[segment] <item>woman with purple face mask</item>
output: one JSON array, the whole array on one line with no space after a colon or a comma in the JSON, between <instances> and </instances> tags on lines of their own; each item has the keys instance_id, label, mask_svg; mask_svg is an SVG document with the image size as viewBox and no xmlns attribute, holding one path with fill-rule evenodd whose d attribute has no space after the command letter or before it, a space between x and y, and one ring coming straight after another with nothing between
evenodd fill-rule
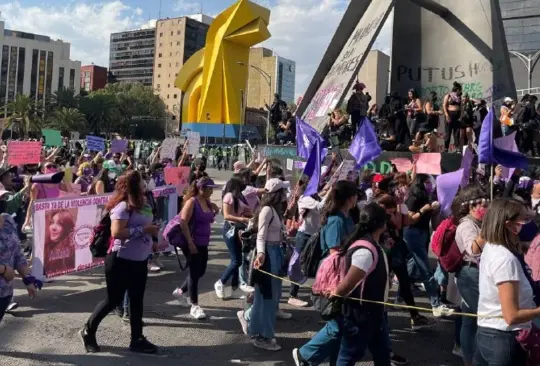
<instances>
[{"instance_id":1,"label":"woman with purple face mask","mask_svg":"<svg viewBox=\"0 0 540 366\"><path fill-rule=\"evenodd\" d=\"M92 183L92 175L93 171L89 163L85 162L80 165L77 173L78 177L75 181L75 184L79 184L81 187L81 193L85 195L86 195Z\"/></svg>"}]
</instances>

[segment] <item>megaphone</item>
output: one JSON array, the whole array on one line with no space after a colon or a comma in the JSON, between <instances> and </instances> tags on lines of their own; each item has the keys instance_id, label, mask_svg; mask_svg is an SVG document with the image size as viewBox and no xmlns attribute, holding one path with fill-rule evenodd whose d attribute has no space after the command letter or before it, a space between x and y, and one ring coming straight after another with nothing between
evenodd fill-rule
<instances>
[{"instance_id":1,"label":"megaphone","mask_svg":"<svg viewBox=\"0 0 540 366\"><path fill-rule=\"evenodd\" d=\"M62 182L64 178L65 172L63 171L59 171L59 172L44 174L40 174L31 176L30 180L32 183L53 184L58 184Z\"/></svg>"}]
</instances>

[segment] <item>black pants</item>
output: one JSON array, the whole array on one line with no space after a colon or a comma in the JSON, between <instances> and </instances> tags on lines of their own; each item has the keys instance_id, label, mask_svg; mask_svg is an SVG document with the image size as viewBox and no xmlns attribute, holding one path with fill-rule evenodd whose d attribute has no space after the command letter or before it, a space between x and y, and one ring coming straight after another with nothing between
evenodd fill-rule
<instances>
[{"instance_id":1,"label":"black pants","mask_svg":"<svg viewBox=\"0 0 540 366\"><path fill-rule=\"evenodd\" d=\"M353 130L353 137L357 135L356 134L359 130L361 126L361 124L363 120L366 116L361 115L360 112L352 112L351 115L351 122Z\"/></svg>"},{"instance_id":2,"label":"black pants","mask_svg":"<svg viewBox=\"0 0 540 366\"><path fill-rule=\"evenodd\" d=\"M207 267L208 257L208 247L197 247L198 253L194 254L190 253L189 249L185 248L182 248L182 252L186 257L189 263L189 273L184 283L181 287L183 293L189 292L190 300L192 304L198 304L198 285L199 281L205 273Z\"/></svg>"},{"instance_id":3,"label":"black pants","mask_svg":"<svg viewBox=\"0 0 540 366\"><path fill-rule=\"evenodd\" d=\"M449 111L449 121L446 121L445 130L445 147L447 151L450 146L451 138L452 134L454 137L454 144L456 149L459 149L460 145L460 140L461 124L459 120L460 116L460 111Z\"/></svg>"},{"instance_id":4,"label":"black pants","mask_svg":"<svg viewBox=\"0 0 540 366\"><path fill-rule=\"evenodd\" d=\"M97 305L87 323L88 333L95 334L100 323L112 310L122 304L126 290L128 292L130 308L130 314L131 336L132 340L138 340L142 335L142 326L143 302L148 272L147 267L147 261L134 261L116 257L117 253L115 252L107 255L105 259L105 274L107 289L107 297Z\"/></svg>"},{"instance_id":5,"label":"black pants","mask_svg":"<svg viewBox=\"0 0 540 366\"><path fill-rule=\"evenodd\" d=\"M391 269L397 277L399 285L399 294L407 306L416 306L413 294L411 288L412 282L408 273L406 257L408 253L407 249L404 247L405 243L397 243L395 248L393 248L389 257ZM417 310L411 309L409 311L412 318L416 318L419 314Z\"/></svg>"},{"instance_id":6,"label":"black pants","mask_svg":"<svg viewBox=\"0 0 540 366\"><path fill-rule=\"evenodd\" d=\"M519 150L520 152L525 154L529 152L529 151L534 152L534 144L533 146L534 138L534 130L532 129L521 129L520 132Z\"/></svg>"}]
</instances>

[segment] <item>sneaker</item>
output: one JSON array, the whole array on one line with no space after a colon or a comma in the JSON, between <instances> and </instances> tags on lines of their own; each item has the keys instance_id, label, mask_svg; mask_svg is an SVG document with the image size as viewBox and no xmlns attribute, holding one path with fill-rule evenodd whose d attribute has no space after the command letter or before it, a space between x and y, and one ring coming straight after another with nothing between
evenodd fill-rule
<instances>
[{"instance_id":1,"label":"sneaker","mask_svg":"<svg viewBox=\"0 0 540 366\"><path fill-rule=\"evenodd\" d=\"M418 317L412 318L411 319L411 329L414 331L434 326L436 323L435 319L428 318L421 315L416 316Z\"/></svg>"},{"instance_id":2,"label":"sneaker","mask_svg":"<svg viewBox=\"0 0 540 366\"><path fill-rule=\"evenodd\" d=\"M100 352L100 348L96 340L95 334L89 334L87 330L86 326L78 332L81 339L83 343L83 345L87 353L95 353Z\"/></svg>"},{"instance_id":3,"label":"sneaker","mask_svg":"<svg viewBox=\"0 0 540 366\"><path fill-rule=\"evenodd\" d=\"M154 258L154 260L153 261L155 265L161 269L164 269L165 266L164 265L159 259L160 258Z\"/></svg>"},{"instance_id":4,"label":"sneaker","mask_svg":"<svg viewBox=\"0 0 540 366\"><path fill-rule=\"evenodd\" d=\"M253 293L255 290L255 288L244 283L239 286L240 290L246 293Z\"/></svg>"},{"instance_id":5,"label":"sneaker","mask_svg":"<svg viewBox=\"0 0 540 366\"><path fill-rule=\"evenodd\" d=\"M433 315L434 317L438 317L451 316L454 312L455 310L450 308L445 305L440 305L437 307L433 307L432 309Z\"/></svg>"},{"instance_id":6,"label":"sneaker","mask_svg":"<svg viewBox=\"0 0 540 366\"><path fill-rule=\"evenodd\" d=\"M123 322L128 323L130 322L130 317L129 312L126 308L126 311L125 309L123 313L122 320Z\"/></svg>"},{"instance_id":7,"label":"sneaker","mask_svg":"<svg viewBox=\"0 0 540 366\"><path fill-rule=\"evenodd\" d=\"M452 349L452 354L458 357L462 358L462 350L460 345L454 344L453 351Z\"/></svg>"},{"instance_id":8,"label":"sneaker","mask_svg":"<svg viewBox=\"0 0 540 366\"><path fill-rule=\"evenodd\" d=\"M408 365L409 363L409 361L405 358L395 354L394 352L391 352L390 356L391 364L393 366L404 365Z\"/></svg>"},{"instance_id":9,"label":"sneaker","mask_svg":"<svg viewBox=\"0 0 540 366\"><path fill-rule=\"evenodd\" d=\"M279 345L278 345L275 339L268 339L261 337L256 337L253 341L253 343L254 347L270 351L278 351L282 349L283 348Z\"/></svg>"},{"instance_id":10,"label":"sneaker","mask_svg":"<svg viewBox=\"0 0 540 366\"><path fill-rule=\"evenodd\" d=\"M160 272L161 268L156 265L152 262L149 262L148 265L148 270L153 273L155 273Z\"/></svg>"},{"instance_id":11,"label":"sneaker","mask_svg":"<svg viewBox=\"0 0 540 366\"><path fill-rule=\"evenodd\" d=\"M157 353L158 349L159 348L147 340L144 336L141 336L140 338L136 340L132 340L129 346L130 351L138 353L153 354Z\"/></svg>"},{"instance_id":12,"label":"sneaker","mask_svg":"<svg viewBox=\"0 0 540 366\"><path fill-rule=\"evenodd\" d=\"M11 302L6 309L6 313L8 313L12 311L17 309L19 306L20 305L16 302Z\"/></svg>"},{"instance_id":13,"label":"sneaker","mask_svg":"<svg viewBox=\"0 0 540 366\"><path fill-rule=\"evenodd\" d=\"M173 292L172 294L178 301L181 307L187 308L191 307L191 305L189 299L186 297L181 289L182 288L176 288Z\"/></svg>"},{"instance_id":14,"label":"sneaker","mask_svg":"<svg viewBox=\"0 0 540 366\"><path fill-rule=\"evenodd\" d=\"M298 298L290 297L288 301L288 304L292 306L299 307L306 307L310 304L306 301L304 301Z\"/></svg>"},{"instance_id":15,"label":"sneaker","mask_svg":"<svg viewBox=\"0 0 540 366\"><path fill-rule=\"evenodd\" d=\"M238 288L232 290L230 296L228 296L229 298L238 299L242 299L246 298L246 296L244 292Z\"/></svg>"},{"instance_id":16,"label":"sneaker","mask_svg":"<svg viewBox=\"0 0 540 366\"><path fill-rule=\"evenodd\" d=\"M248 323L244 316L245 312L243 311L238 311L237 314L238 319L241 325L243 333L246 335L248 334Z\"/></svg>"},{"instance_id":17,"label":"sneaker","mask_svg":"<svg viewBox=\"0 0 540 366\"><path fill-rule=\"evenodd\" d=\"M223 282L222 284L221 280L218 280L214 285L216 295L219 299L223 299L225 296Z\"/></svg>"},{"instance_id":18,"label":"sneaker","mask_svg":"<svg viewBox=\"0 0 540 366\"><path fill-rule=\"evenodd\" d=\"M284 320L288 320L292 318L294 316L290 313L284 312L283 310L279 309L278 310L276 313L276 318L279 319Z\"/></svg>"},{"instance_id":19,"label":"sneaker","mask_svg":"<svg viewBox=\"0 0 540 366\"><path fill-rule=\"evenodd\" d=\"M302 356L300 355L299 348L294 348L292 352L293 359L295 363L295 366L308 366L308 364L307 362L303 360Z\"/></svg>"},{"instance_id":20,"label":"sneaker","mask_svg":"<svg viewBox=\"0 0 540 366\"><path fill-rule=\"evenodd\" d=\"M206 318L206 315L203 310L199 305L192 305L191 307L190 314L192 317L198 320L201 320Z\"/></svg>"},{"instance_id":21,"label":"sneaker","mask_svg":"<svg viewBox=\"0 0 540 366\"><path fill-rule=\"evenodd\" d=\"M124 308L121 306L117 307L116 307L114 311L117 316L121 318L123 317L124 313Z\"/></svg>"}]
</instances>

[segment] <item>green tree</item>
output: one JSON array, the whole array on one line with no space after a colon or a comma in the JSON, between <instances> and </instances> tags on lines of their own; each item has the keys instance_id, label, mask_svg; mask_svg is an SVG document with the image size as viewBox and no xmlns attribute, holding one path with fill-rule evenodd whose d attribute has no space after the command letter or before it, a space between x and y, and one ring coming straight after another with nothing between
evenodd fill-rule
<instances>
[{"instance_id":1,"label":"green tree","mask_svg":"<svg viewBox=\"0 0 540 366\"><path fill-rule=\"evenodd\" d=\"M74 108L66 108L64 107L59 109L55 110L49 123L49 127L59 130L64 133L67 134L72 131L77 131L84 135L88 131L86 118L78 109Z\"/></svg>"},{"instance_id":2,"label":"green tree","mask_svg":"<svg viewBox=\"0 0 540 366\"><path fill-rule=\"evenodd\" d=\"M86 98L81 99L80 109L87 121L89 130L94 134L106 133L109 134L112 132L111 128L118 120L118 115L119 115L115 96L110 94L99 91L91 94Z\"/></svg>"},{"instance_id":3,"label":"green tree","mask_svg":"<svg viewBox=\"0 0 540 366\"><path fill-rule=\"evenodd\" d=\"M14 100L8 103L7 107L8 121L6 127L15 131L21 136L28 138L30 132L40 132L40 127L39 120L35 116L35 103L28 95L18 94Z\"/></svg>"},{"instance_id":4,"label":"green tree","mask_svg":"<svg viewBox=\"0 0 540 366\"><path fill-rule=\"evenodd\" d=\"M79 105L79 98L75 94L74 89L61 86L58 90L53 93L52 98L52 102L51 104L54 109L61 108L77 108Z\"/></svg>"}]
</instances>

